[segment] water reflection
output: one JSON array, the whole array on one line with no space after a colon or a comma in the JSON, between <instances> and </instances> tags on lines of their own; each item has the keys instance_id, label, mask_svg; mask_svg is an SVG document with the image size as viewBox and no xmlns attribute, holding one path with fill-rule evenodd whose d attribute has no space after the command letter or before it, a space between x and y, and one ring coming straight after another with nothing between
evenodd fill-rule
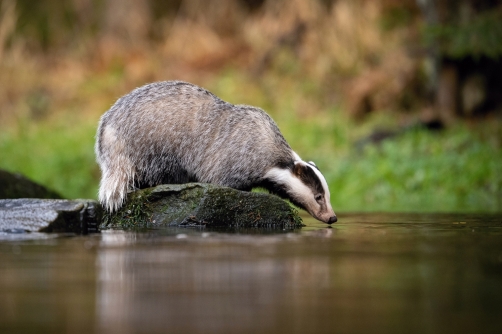
<instances>
[{"instance_id":1,"label":"water reflection","mask_svg":"<svg viewBox=\"0 0 502 334\"><path fill-rule=\"evenodd\" d=\"M355 215L345 215L343 220L330 228L312 221L302 231L269 231L265 234L233 233L217 231L178 229L136 232L108 231L94 236L0 243L0 332L45 331L124 333L149 332L217 333L254 332L266 333L289 332L348 332L423 332L454 333L462 331L489 332L499 329L502 306L502 223L499 216L447 215Z\"/></svg>"},{"instance_id":2,"label":"water reflection","mask_svg":"<svg viewBox=\"0 0 502 334\"><path fill-rule=\"evenodd\" d=\"M296 250L284 248L285 243L291 246L300 242L293 236L267 236L257 239L247 236L206 237L190 235L184 240L175 239L162 241L154 250L136 238L137 244L131 248L116 247L103 249L98 256L100 275L99 308L100 324L105 331L114 330L122 333L133 332L141 323L148 323L149 329L161 331L168 323L170 328L182 328L187 332L226 331L242 328L255 328L260 331L272 328L279 319L286 320L290 315L287 310L293 302L301 300L306 293L310 298L321 299L320 292L329 286L331 276L330 259L325 255L304 257ZM112 242L117 247L117 237L111 234ZM130 239L123 238L124 244L129 244ZM107 243L108 235L103 235L103 241Z\"/></svg>"}]
</instances>

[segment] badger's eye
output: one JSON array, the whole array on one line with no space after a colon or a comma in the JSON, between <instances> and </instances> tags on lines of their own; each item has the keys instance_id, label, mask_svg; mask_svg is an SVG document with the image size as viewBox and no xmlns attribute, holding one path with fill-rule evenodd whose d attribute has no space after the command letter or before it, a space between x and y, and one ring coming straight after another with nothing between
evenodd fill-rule
<instances>
[{"instance_id":1,"label":"badger's eye","mask_svg":"<svg viewBox=\"0 0 502 334\"><path fill-rule=\"evenodd\" d=\"M318 202L322 201L323 197L323 196L322 194L319 194L315 195L315 200Z\"/></svg>"}]
</instances>

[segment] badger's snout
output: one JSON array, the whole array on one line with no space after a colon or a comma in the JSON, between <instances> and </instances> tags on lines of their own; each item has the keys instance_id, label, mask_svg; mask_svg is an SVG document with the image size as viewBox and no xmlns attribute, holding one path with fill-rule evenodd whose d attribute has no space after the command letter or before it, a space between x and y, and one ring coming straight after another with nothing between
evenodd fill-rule
<instances>
[{"instance_id":1,"label":"badger's snout","mask_svg":"<svg viewBox=\"0 0 502 334\"><path fill-rule=\"evenodd\" d=\"M332 212L326 212L319 214L314 213L316 212L308 212L310 213L317 219L327 224L332 224L336 222L337 222L337 217L335 213L331 210L330 211Z\"/></svg>"}]
</instances>

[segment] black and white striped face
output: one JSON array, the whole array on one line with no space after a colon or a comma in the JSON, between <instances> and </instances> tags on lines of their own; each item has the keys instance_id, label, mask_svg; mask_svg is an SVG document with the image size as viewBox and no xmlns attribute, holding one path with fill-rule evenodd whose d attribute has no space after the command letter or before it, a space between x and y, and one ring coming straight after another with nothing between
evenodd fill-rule
<instances>
[{"instance_id":1,"label":"black and white striped face","mask_svg":"<svg viewBox=\"0 0 502 334\"><path fill-rule=\"evenodd\" d=\"M300 160L295 161L293 170L277 168L273 168L267 173L269 178L278 184L282 186L289 199L296 205L306 210L315 218L329 224L336 222L337 218L330 204L330 195L327 183L324 177L313 162L307 162Z\"/></svg>"}]
</instances>

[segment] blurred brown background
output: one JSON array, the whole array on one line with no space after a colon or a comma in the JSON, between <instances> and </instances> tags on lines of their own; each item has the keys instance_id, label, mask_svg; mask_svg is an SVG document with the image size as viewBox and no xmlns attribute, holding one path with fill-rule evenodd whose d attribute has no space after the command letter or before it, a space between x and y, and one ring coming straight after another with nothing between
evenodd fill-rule
<instances>
[{"instance_id":1,"label":"blurred brown background","mask_svg":"<svg viewBox=\"0 0 502 334\"><path fill-rule=\"evenodd\" d=\"M374 111L389 110L420 112L424 119L439 118L446 123L456 118L500 113L501 105L502 6L499 1L487 0L403 0L273 0L225 0L215 1L193 0L142 1L128 0L2 0L0 10L0 54L1 66L0 115L5 122L17 113L28 112L33 117L41 117L81 98L92 104L98 104L99 98L111 93L116 96L146 82L176 78L202 84L228 67L249 73L251 78L259 82L267 71L286 71L294 66L303 79L318 83L320 102L341 105L347 113L357 118ZM84 84L91 76L97 77L99 89ZM109 86L106 81L113 79L113 72L121 78ZM20 108L18 103L28 103L27 108ZM93 92L81 92L87 88Z\"/></svg>"}]
</instances>

